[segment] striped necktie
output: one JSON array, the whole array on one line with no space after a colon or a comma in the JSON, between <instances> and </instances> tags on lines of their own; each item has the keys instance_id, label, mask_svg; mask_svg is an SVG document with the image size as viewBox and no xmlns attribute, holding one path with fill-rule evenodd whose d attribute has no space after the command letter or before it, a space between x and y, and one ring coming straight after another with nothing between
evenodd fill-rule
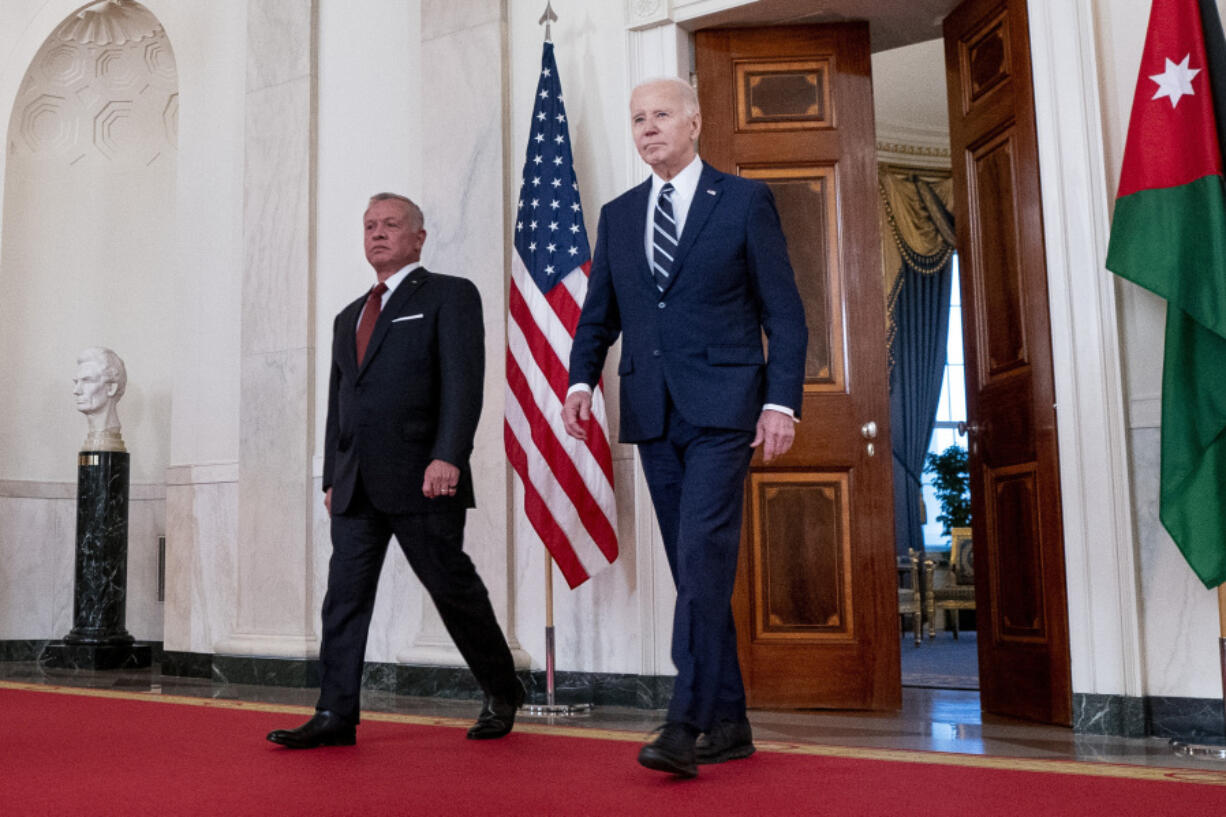
<instances>
[{"instance_id":1,"label":"striped necktie","mask_svg":"<svg viewBox=\"0 0 1226 817\"><path fill-rule=\"evenodd\" d=\"M664 291L671 271L678 241L672 202L674 187L671 183L665 183L661 189L654 214L652 272L659 290Z\"/></svg>"}]
</instances>

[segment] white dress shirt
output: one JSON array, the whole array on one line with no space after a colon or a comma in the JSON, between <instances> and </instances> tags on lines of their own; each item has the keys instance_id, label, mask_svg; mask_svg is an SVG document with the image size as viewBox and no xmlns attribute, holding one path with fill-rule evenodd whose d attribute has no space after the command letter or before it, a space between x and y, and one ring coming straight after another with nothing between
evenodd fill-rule
<instances>
[{"instance_id":1,"label":"white dress shirt","mask_svg":"<svg viewBox=\"0 0 1226 817\"><path fill-rule=\"evenodd\" d=\"M417 261L406 265L383 282L387 288L381 297L380 310L384 308L397 287L412 271L421 266L421 262ZM356 325L360 325L362 315L365 311L365 303L359 313L358 320Z\"/></svg>"}]
</instances>

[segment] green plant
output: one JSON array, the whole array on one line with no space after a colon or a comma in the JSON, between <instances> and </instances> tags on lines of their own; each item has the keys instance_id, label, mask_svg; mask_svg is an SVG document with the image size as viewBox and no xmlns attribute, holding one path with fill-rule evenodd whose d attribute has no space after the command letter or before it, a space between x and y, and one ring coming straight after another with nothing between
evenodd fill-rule
<instances>
[{"instance_id":1,"label":"green plant","mask_svg":"<svg viewBox=\"0 0 1226 817\"><path fill-rule=\"evenodd\" d=\"M971 508L970 501L968 460L967 451L959 446L953 444L938 454L930 452L925 459L924 473L933 474L932 484L943 512L935 520L943 524L942 534L948 535L953 527L964 527L970 525Z\"/></svg>"}]
</instances>

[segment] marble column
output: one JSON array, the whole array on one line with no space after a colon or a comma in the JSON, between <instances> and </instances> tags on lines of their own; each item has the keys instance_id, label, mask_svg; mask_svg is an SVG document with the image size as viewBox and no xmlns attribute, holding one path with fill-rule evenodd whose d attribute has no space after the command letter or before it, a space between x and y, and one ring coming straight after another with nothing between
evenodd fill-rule
<instances>
[{"instance_id":1,"label":"marble column","mask_svg":"<svg viewBox=\"0 0 1226 817\"><path fill-rule=\"evenodd\" d=\"M129 484L129 453L122 451L84 451L79 454L74 595L74 627L62 640L48 645L41 659L46 666L99 669L148 667L152 654L149 645L136 645L125 627L126 610Z\"/></svg>"},{"instance_id":2,"label":"marble column","mask_svg":"<svg viewBox=\"0 0 1226 817\"><path fill-rule=\"evenodd\" d=\"M486 343L485 400L471 461L478 507L467 515L464 547L484 580L518 666L527 667L531 659L518 645L513 628L514 593L509 558L507 465L503 451L501 397L505 385L504 358L506 241L504 237L506 203L497 192L503 176L504 87L497 78L504 65L504 4L498 0L475 0L460 4L439 0L422 1L422 108L431 112L430 126L423 131L423 177L422 204L430 237L423 250L423 262L433 270L466 276L476 284L482 296ZM410 646L396 655L400 663L462 666L463 662L429 599L423 592L421 622Z\"/></svg>"},{"instance_id":3,"label":"marble column","mask_svg":"<svg viewBox=\"0 0 1226 817\"><path fill-rule=\"evenodd\" d=\"M676 597L675 586L665 558L661 535L643 470L635 450L631 488L635 518L635 580L638 591L638 624L640 634L640 672L644 675L671 675L675 670L671 656L671 633ZM688 82L692 61L692 43L689 34L674 22L670 4L661 0L645 0L627 5L628 100L632 88L640 82L659 76L676 76ZM631 138L624 141L627 154L625 189L640 183L651 171L639 156ZM617 500L622 504L626 491L624 487ZM610 382L611 370L606 370L606 385ZM629 131L628 120L623 126Z\"/></svg>"},{"instance_id":4,"label":"marble column","mask_svg":"<svg viewBox=\"0 0 1226 817\"><path fill-rule=\"evenodd\" d=\"M316 3L311 0L281 0L248 4L246 116L246 152L244 176L245 257L242 284L238 490L237 609L232 631L215 645L216 653L305 659L318 654L315 624L319 603L314 594L314 560L311 542L313 503L320 500L312 489L313 413L313 360L312 313L315 177Z\"/></svg>"}]
</instances>

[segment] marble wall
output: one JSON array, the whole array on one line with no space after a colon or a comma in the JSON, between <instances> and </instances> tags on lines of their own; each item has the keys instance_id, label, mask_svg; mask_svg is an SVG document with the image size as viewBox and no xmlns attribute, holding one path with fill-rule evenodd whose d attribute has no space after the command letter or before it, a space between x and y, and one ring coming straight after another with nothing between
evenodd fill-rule
<instances>
[{"instance_id":1,"label":"marble wall","mask_svg":"<svg viewBox=\"0 0 1226 817\"><path fill-rule=\"evenodd\" d=\"M1141 614L1143 641L1144 690L1150 696L1179 696L1221 698L1223 690L1218 650L1217 593L1205 589L1190 569L1158 518L1158 479L1160 455L1160 433L1158 427L1133 426L1130 437L1134 476L1134 510L1136 518L1141 586Z\"/></svg>"},{"instance_id":2,"label":"marble wall","mask_svg":"<svg viewBox=\"0 0 1226 817\"><path fill-rule=\"evenodd\" d=\"M221 0L208 4L186 4L165 0L150 0L149 5L163 22L175 48L180 80L177 260L172 277L176 320L171 346L177 363L173 388L170 464L166 471L167 571L164 638L167 649L211 652L235 627L237 582L239 417L240 413L242 288L244 265L244 192L247 66L246 48L247 0Z\"/></svg>"},{"instance_id":3,"label":"marble wall","mask_svg":"<svg viewBox=\"0 0 1226 817\"><path fill-rule=\"evenodd\" d=\"M73 628L74 574L77 511L75 483L0 481L0 589L0 641L59 639ZM139 641L161 641L163 637L163 603L157 600L158 568L158 538L165 530L165 492L161 485L131 484L129 491L129 519L126 629Z\"/></svg>"},{"instance_id":4,"label":"marble wall","mask_svg":"<svg viewBox=\"0 0 1226 817\"><path fill-rule=\"evenodd\" d=\"M239 425L237 606L234 629L214 647L221 653L303 657L317 653L313 566L309 547L314 495L310 493L313 374L312 314L316 35L315 5L312 0L282 0L276 3L251 3L247 8L244 216L244 262L242 286Z\"/></svg>"},{"instance_id":5,"label":"marble wall","mask_svg":"<svg viewBox=\"0 0 1226 817\"><path fill-rule=\"evenodd\" d=\"M426 215L428 235L422 261L433 270L465 276L475 282L483 301L486 364L483 409L470 461L478 507L468 513L464 546L486 583L494 607L506 629L508 607L514 591L508 580L507 481L502 447L501 394L503 386L505 261L502 127L504 110L501 76L504 59L502 4L496 0L473 0L463 5L440 0L422 0L421 11L422 112L427 112L421 130L423 163L420 202ZM434 664L462 663L428 598L418 593L412 603L420 609L420 622L411 644L395 657L402 662ZM513 631L507 634L513 650L517 648ZM527 659L517 654L519 664Z\"/></svg>"},{"instance_id":6,"label":"marble wall","mask_svg":"<svg viewBox=\"0 0 1226 817\"><path fill-rule=\"evenodd\" d=\"M120 29L90 28L88 17L110 14L113 9L91 10L81 19L71 16L80 3L17 1L0 10L0 109L10 113L0 165L4 199L0 222L0 349L9 362L0 407L0 561L5 575L0 583L0 638L58 638L71 629L76 508L76 452L87 430L71 399L70 380L80 348L101 344L117 349L127 365L130 381L119 411L131 456L127 628L138 640L162 640L162 605L157 599L157 539L165 530L165 492L161 479L169 458L171 401L176 370L172 276L176 256L178 74L173 45L155 15L137 6L127 7Z\"/></svg>"},{"instance_id":7,"label":"marble wall","mask_svg":"<svg viewBox=\"0 0 1226 817\"><path fill-rule=\"evenodd\" d=\"M23 363L9 370L0 398L0 479L76 481L74 453L84 433L66 385L82 347L110 346L125 360L131 385L119 410L132 460L132 477L139 482L160 482L168 460L171 387L175 362L170 352L173 296L165 275L174 258L178 92L173 49L157 18L140 8L123 18L130 28L117 35L78 30L76 17L30 35L44 41L19 76L20 85L3 110L12 110L6 132L3 237L0 254L0 345L9 359Z\"/></svg>"},{"instance_id":8,"label":"marble wall","mask_svg":"<svg viewBox=\"0 0 1226 817\"><path fill-rule=\"evenodd\" d=\"M1193 698L1220 698L1223 690L1219 659L1216 594L1199 583L1158 519L1158 486L1160 455L1160 417L1165 301L1127 282L1118 279L1114 283L1119 302L1121 356L1128 421L1128 461L1139 595L1140 641L1143 693L1150 696L1185 696ZM1106 198L1115 197L1145 31L1140 22L1147 19L1150 4L1144 0L1094 0L1089 2L1096 38L1099 95L1102 101L1101 130L1106 167ZM1218 1L1219 10L1226 10L1226 3Z\"/></svg>"},{"instance_id":9,"label":"marble wall","mask_svg":"<svg viewBox=\"0 0 1226 817\"><path fill-rule=\"evenodd\" d=\"M397 192L422 202L422 156L423 85L421 49L410 46L421 41L421 3L416 0L393 4L375 0L322 0L319 5L318 112L314 327L315 334L314 455L311 501L313 506L312 563L316 616L323 597L331 548L329 526L320 491L331 343L335 314L370 286L375 277L363 255L361 218L371 194L383 191ZM381 575L368 646L370 660L391 662L410 647L421 623L423 590L393 543ZM450 263L434 255L433 211L428 206L425 215L429 236L424 249L426 263L443 271L454 271Z\"/></svg>"},{"instance_id":10,"label":"marble wall","mask_svg":"<svg viewBox=\"0 0 1226 817\"><path fill-rule=\"evenodd\" d=\"M238 532L237 512L238 484L237 462L211 465L171 467L167 473L166 503L167 513L166 525L167 547L166 557L164 646L169 650L210 654L235 628L237 580L236 576Z\"/></svg>"}]
</instances>

